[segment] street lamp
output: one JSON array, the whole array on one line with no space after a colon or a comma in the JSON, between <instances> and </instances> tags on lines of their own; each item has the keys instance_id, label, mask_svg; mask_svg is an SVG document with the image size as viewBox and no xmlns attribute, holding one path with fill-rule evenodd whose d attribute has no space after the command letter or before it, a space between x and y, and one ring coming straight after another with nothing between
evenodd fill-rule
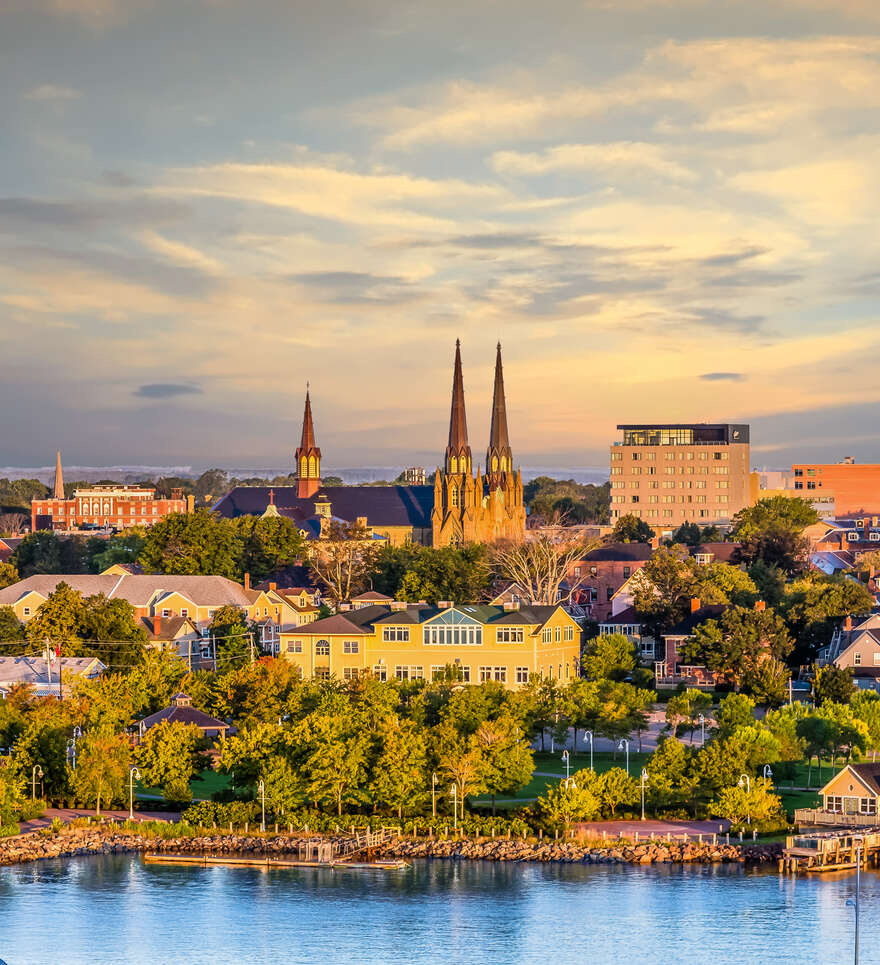
<instances>
[{"instance_id":1,"label":"street lamp","mask_svg":"<svg viewBox=\"0 0 880 965\"><path fill-rule=\"evenodd\" d=\"M76 740L82 736L82 730L78 725L73 728L73 737L67 740L68 756L72 761L72 767L75 772L76 768Z\"/></svg>"},{"instance_id":2,"label":"street lamp","mask_svg":"<svg viewBox=\"0 0 880 965\"><path fill-rule=\"evenodd\" d=\"M763 778L768 781L772 779L772 770L769 764L765 764L763 768Z\"/></svg>"},{"instance_id":3,"label":"street lamp","mask_svg":"<svg viewBox=\"0 0 880 965\"><path fill-rule=\"evenodd\" d=\"M648 778L648 773L644 767L641 772L641 820L645 822L645 784Z\"/></svg>"},{"instance_id":4,"label":"street lamp","mask_svg":"<svg viewBox=\"0 0 880 965\"><path fill-rule=\"evenodd\" d=\"M36 780L38 776L41 780L43 777L43 771L40 765L34 765L32 772L32 800L35 800L36 795L35 791L36 787Z\"/></svg>"},{"instance_id":5,"label":"street lamp","mask_svg":"<svg viewBox=\"0 0 880 965\"><path fill-rule=\"evenodd\" d=\"M129 821L133 821L134 817L133 808L133 784L135 779L139 780L141 779L141 775L137 767L130 767L130 798Z\"/></svg>"},{"instance_id":6,"label":"street lamp","mask_svg":"<svg viewBox=\"0 0 880 965\"><path fill-rule=\"evenodd\" d=\"M750 797L751 789L751 785L750 776L745 774L741 774L736 786L745 787L747 796ZM751 825L750 809L749 805L749 812L747 815L747 823Z\"/></svg>"},{"instance_id":7,"label":"street lamp","mask_svg":"<svg viewBox=\"0 0 880 965\"><path fill-rule=\"evenodd\" d=\"M629 774L629 747L630 743L628 739L624 738L619 741L618 749L625 749L626 753L626 770L628 776Z\"/></svg>"},{"instance_id":8,"label":"street lamp","mask_svg":"<svg viewBox=\"0 0 880 965\"><path fill-rule=\"evenodd\" d=\"M859 902L860 886L860 874L862 845L865 838L861 835L854 835L851 840L856 847L856 884L855 899L846 899L846 906L854 908L854 964L858 965L859 961L859 918L860 906Z\"/></svg>"},{"instance_id":9,"label":"street lamp","mask_svg":"<svg viewBox=\"0 0 880 965\"><path fill-rule=\"evenodd\" d=\"M698 717L701 729L701 747L703 747L705 742L705 719L704 714L700 713Z\"/></svg>"},{"instance_id":10,"label":"street lamp","mask_svg":"<svg viewBox=\"0 0 880 965\"><path fill-rule=\"evenodd\" d=\"M590 768L592 772L594 770L593 759L593 733L591 730L585 731L585 738L589 738L590 754Z\"/></svg>"},{"instance_id":11,"label":"street lamp","mask_svg":"<svg viewBox=\"0 0 880 965\"><path fill-rule=\"evenodd\" d=\"M569 752L566 748L561 755L561 759L565 762L566 768L566 788L568 785L570 774L570 757Z\"/></svg>"},{"instance_id":12,"label":"street lamp","mask_svg":"<svg viewBox=\"0 0 880 965\"><path fill-rule=\"evenodd\" d=\"M258 790L261 796L261 832L265 832L266 828L265 817L265 781L261 778L258 784Z\"/></svg>"},{"instance_id":13,"label":"street lamp","mask_svg":"<svg viewBox=\"0 0 880 965\"><path fill-rule=\"evenodd\" d=\"M432 817L436 818L436 799L437 775L435 770L432 774Z\"/></svg>"},{"instance_id":14,"label":"street lamp","mask_svg":"<svg viewBox=\"0 0 880 965\"><path fill-rule=\"evenodd\" d=\"M454 802L454 827L457 831L458 812L457 785L453 783L451 790L451 794L453 798Z\"/></svg>"}]
</instances>

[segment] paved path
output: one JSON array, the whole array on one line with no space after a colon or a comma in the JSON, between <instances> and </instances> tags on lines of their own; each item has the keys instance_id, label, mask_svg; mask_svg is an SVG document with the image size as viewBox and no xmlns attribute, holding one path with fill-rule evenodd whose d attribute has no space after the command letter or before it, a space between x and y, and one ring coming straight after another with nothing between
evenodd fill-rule
<instances>
[{"instance_id":1,"label":"paved path","mask_svg":"<svg viewBox=\"0 0 880 965\"><path fill-rule=\"evenodd\" d=\"M683 833L690 837L726 833L730 827L730 821L723 819L709 821L663 821L659 820L629 821L579 822L572 826L577 832L600 837L604 831L609 837L630 836L637 832L640 837L648 837L653 833L657 836L665 837L668 833L680 838Z\"/></svg>"},{"instance_id":2,"label":"paved path","mask_svg":"<svg viewBox=\"0 0 880 965\"><path fill-rule=\"evenodd\" d=\"M96 818L95 811L91 809L71 808L47 808L42 816L25 822L21 822L21 833L28 833L50 825L54 818L59 818L66 823L75 818L87 817ZM180 817L179 812L148 812L135 810L134 815L134 821L177 821ZM129 810L102 810L100 817L121 821L129 819Z\"/></svg>"}]
</instances>

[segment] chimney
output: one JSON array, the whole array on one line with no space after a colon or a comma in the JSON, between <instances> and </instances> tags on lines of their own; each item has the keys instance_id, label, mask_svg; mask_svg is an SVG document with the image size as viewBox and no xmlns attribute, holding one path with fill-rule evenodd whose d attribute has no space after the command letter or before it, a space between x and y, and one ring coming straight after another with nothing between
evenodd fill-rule
<instances>
[{"instance_id":1,"label":"chimney","mask_svg":"<svg viewBox=\"0 0 880 965\"><path fill-rule=\"evenodd\" d=\"M453 601L438 601L438 607L441 609L450 609L454 607Z\"/></svg>"},{"instance_id":2,"label":"chimney","mask_svg":"<svg viewBox=\"0 0 880 965\"><path fill-rule=\"evenodd\" d=\"M408 605L406 601L397 601L395 600L390 602L390 609L393 611L405 611Z\"/></svg>"},{"instance_id":3,"label":"chimney","mask_svg":"<svg viewBox=\"0 0 880 965\"><path fill-rule=\"evenodd\" d=\"M763 600L757 600L754 605L754 610L757 612L764 612L766 609L766 602Z\"/></svg>"},{"instance_id":4,"label":"chimney","mask_svg":"<svg viewBox=\"0 0 880 965\"><path fill-rule=\"evenodd\" d=\"M250 590L250 575L248 571L244 575L244 588L247 592Z\"/></svg>"},{"instance_id":5,"label":"chimney","mask_svg":"<svg viewBox=\"0 0 880 965\"><path fill-rule=\"evenodd\" d=\"M520 609L520 605L518 601L511 601L503 603L503 609L506 611L517 611Z\"/></svg>"},{"instance_id":6,"label":"chimney","mask_svg":"<svg viewBox=\"0 0 880 965\"><path fill-rule=\"evenodd\" d=\"M851 615L847 615L844 622L844 629L846 633L851 633L853 624L852 623L852 619Z\"/></svg>"},{"instance_id":7,"label":"chimney","mask_svg":"<svg viewBox=\"0 0 880 965\"><path fill-rule=\"evenodd\" d=\"M269 591L272 592L276 592L277 590L277 583L275 582L270 582L269 585Z\"/></svg>"},{"instance_id":8,"label":"chimney","mask_svg":"<svg viewBox=\"0 0 880 965\"><path fill-rule=\"evenodd\" d=\"M161 631L161 616L158 614L154 614L152 619L153 625L153 632L156 636L160 635Z\"/></svg>"},{"instance_id":9,"label":"chimney","mask_svg":"<svg viewBox=\"0 0 880 965\"><path fill-rule=\"evenodd\" d=\"M701 602L699 597L693 597L690 602L690 613L696 613L701 607Z\"/></svg>"}]
</instances>

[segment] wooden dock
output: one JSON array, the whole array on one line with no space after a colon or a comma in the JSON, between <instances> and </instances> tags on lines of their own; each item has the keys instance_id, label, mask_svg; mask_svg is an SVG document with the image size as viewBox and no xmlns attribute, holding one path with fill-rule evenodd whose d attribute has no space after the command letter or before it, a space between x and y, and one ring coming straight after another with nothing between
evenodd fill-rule
<instances>
[{"instance_id":1,"label":"wooden dock","mask_svg":"<svg viewBox=\"0 0 880 965\"><path fill-rule=\"evenodd\" d=\"M275 856L187 854L175 853L148 852L143 855L144 863L186 865L202 867L217 866L256 867L264 869L279 868L312 868L338 870L375 870L386 871L407 869L411 866L401 859L394 859L356 862L344 859L324 861L311 861Z\"/></svg>"},{"instance_id":2,"label":"wooden dock","mask_svg":"<svg viewBox=\"0 0 880 965\"><path fill-rule=\"evenodd\" d=\"M788 837L779 868L780 872L802 873L831 873L856 869L859 849L863 868L880 865L880 826L858 829L832 830Z\"/></svg>"}]
</instances>

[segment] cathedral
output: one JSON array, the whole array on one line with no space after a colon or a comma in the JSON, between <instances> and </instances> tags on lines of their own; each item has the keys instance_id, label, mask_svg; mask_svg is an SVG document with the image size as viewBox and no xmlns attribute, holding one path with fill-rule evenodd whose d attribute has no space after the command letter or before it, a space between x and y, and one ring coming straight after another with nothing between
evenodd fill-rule
<instances>
[{"instance_id":1,"label":"cathedral","mask_svg":"<svg viewBox=\"0 0 880 965\"><path fill-rule=\"evenodd\" d=\"M367 526L375 538L386 539L394 546L409 542L438 547L523 539L525 531L525 512L521 474L514 467L508 432L500 342L497 347L493 402L484 475L479 468L474 474L468 437L460 347L456 341L449 434L443 467L436 472L434 485L354 486L323 486L321 478L321 450L317 445L309 390L306 394L301 440L294 457L297 483L289 487L236 487L212 508L219 515L230 518L246 515L279 515L294 519L308 538L320 539L324 524L331 518Z\"/></svg>"},{"instance_id":2,"label":"cathedral","mask_svg":"<svg viewBox=\"0 0 880 965\"><path fill-rule=\"evenodd\" d=\"M478 468L474 476L471 451L468 441L460 347L456 341L449 434L443 469L438 469L435 478L432 517L432 541L434 546L461 545L505 539L513 540L522 539L525 531L525 513L521 472L514 469L508 433L500 342L497 347L492 413L484 477Z\"/></svg>"}]
</instances>

